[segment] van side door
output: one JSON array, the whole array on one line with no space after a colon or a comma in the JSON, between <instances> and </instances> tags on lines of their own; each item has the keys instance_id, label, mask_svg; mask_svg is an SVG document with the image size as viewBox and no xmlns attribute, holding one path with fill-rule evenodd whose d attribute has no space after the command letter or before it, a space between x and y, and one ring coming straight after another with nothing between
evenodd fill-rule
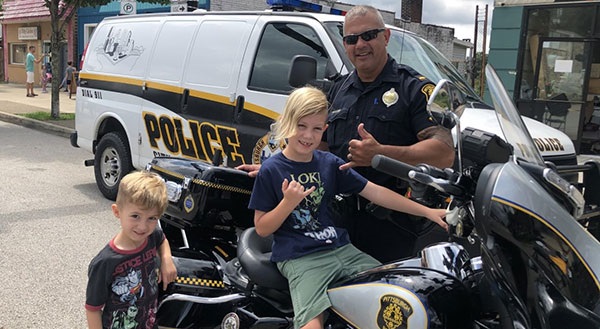
<instances>
[{"instance_id":1,"label":"van side door","mask_svg":"<svg viewBox=\"0 0 600 329\"><path fill-rule=\"evenodd\" d=\"M141 123L139 162L144 163L151 161L153 157L163 155L196 158L196 151L189 142L185 129L187 121L182 109L186 94L182 82L186 61L189 56L190 46L198 26L198 18L178 16L173 17L165 16L163 20L161 27L155 34L156 41L147 67L146 76L143 87L144 91L144 100L140 117Z\"/></svg>"},{"instance_id":2,"label":"van side door","mask_svg":"<svg viewBox=\"0 0 600 329\"><path fill-rule=\"evenodd\" d=\"M321 79L341 68L341 60L323 26L319 21L311 17L293 16L274 16L264 15L258 21L251 37L247 52L244 57L237 92L238 99L243 99L244 107L238 107L234 120L242 144L241 149L244 155L250 154L250 158L245 158L245 163L260 163L273 154L280 151L284 145L282 141L276 141L271 138L270 126L283 110L287 97L293 88L288 81L288 76L293 58L297 55L306 55L314 57L318 62L317 78Z\"/></svg>"},{"instance_id":3,"label":"van side door","mask_svg":"<svg viewBox=\"0 0 600 329\"><path fill-rule=\"evenodd\" d=\"M218 151L222 151L222 163L228 166L232 166L246 162L241 147L241 139L234 125L234 117L237 106L244 106L235 95L243 58L251 32L258 17L257 15L206 15L202 20L190 50L190 56L185 68L184 81L184 88L189 91L189 99L182 115L188 119L188 127L191 134L191 142L195 145L198 160L212 161Z\"/></svg>"},{"instance_id":4,"label":"van side door","mask_svg":"<svg viewBox=\"0 0 600 329\"><path fill-rule=\"evenodd\" d=\"M149 93L160 89L158 96L153 103L160 103L159 110L145 112L144 120L152 152L147 156L169 155L210 162L219 149L229 158L244 162L238 150L239 142L233 124L233 116L235 105L235 91L243 53L256 16L224 15L196 15L166 22L161 31L154 55L155 60L151 65L148 81L148 88Z\"/></svg>"}]
</instances>

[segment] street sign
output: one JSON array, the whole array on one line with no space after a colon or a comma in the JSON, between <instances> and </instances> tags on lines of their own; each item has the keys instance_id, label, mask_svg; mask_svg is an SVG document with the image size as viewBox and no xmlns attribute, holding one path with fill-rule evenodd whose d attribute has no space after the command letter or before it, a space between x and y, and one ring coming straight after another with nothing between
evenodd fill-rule
<instances>
[{"instance_id":1,"label":"street sign","mask_svg":"<svg viewBox=\"0 0 600 329\"><path fill-rule=\"evenodd\" d=\"M187 12L187 3L183 2L184 3L172 3L171 6L171 12Z\"/></svg>"},{"instance_id":2,"label":"street sign","mask_svg":"<svg viewBox=\"0 0 600 329\"><path fill-rule=\"evenodd\" d=\"M136 13L136 3L137 5L136 0L121 0L120 3L120 14L125 15L137 14Z\"/></svg>"}]
</instances>

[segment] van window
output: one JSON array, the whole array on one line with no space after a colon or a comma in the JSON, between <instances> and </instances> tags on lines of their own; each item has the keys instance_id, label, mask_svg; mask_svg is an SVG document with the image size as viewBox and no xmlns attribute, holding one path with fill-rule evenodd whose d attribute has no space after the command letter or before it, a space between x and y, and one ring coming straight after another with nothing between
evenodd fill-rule
<instances>
[{"instance_id":1,"label":"van window","mask_svg":"<svg viewBox=\"0 0 600 329\"><path fill-rule=\"evenodd\" d=\"M250 29L252 25L248 24L244 21L205 21L201 25L192 48L190 60L186 68L186 82L201 85L227 88L231 85L234 75L238 73L240 64L238 60L244 50Z\"/></svg>"},{"instance_id":2,"label":"van window","mask_svg":"<svg viewBox=\"0 0 600 329\"><path fill-rule=\"evenodd\" d=\"M248 88L251 89L285 93L289 92L294 88L288 84L288 76L292 58L297 55L307 55L316 58L318 67L317 72L317 78L320 79L324 78L327 64L329 58L321 41L314 30L310 27L302 24L290 23L273 23L266 26L260 41L253 67Z\"/></svg>"},{"instance_id":3,"label":"van window","mask_svg":"<svg viewBox=\"0 0 600 329\"><path fill-rule=\"evenodd\" d=\"M188 52L188 48L192 42L193 35L197 26L197 21L167 21L162 28L158 37L157 42L151 63L149 73L149 79L175 82L179 82L182 78L184 63Z\"/></svg>"},{"instance_id":4,"label":"van window","mask_svg":"<svg viewBox=\"0 0 600 329\"><path fill-rule=\"evenodd\" d=\"M87 49L86 69L90 71L101 72L108 74L121 75L125 75L129 77L142 77L144 76L154 39L159 26L159 21L155 20L152 21L145 20L140 21L111 24L105 24L95 30L93 38Z\"/></svg>"}]
</instances>

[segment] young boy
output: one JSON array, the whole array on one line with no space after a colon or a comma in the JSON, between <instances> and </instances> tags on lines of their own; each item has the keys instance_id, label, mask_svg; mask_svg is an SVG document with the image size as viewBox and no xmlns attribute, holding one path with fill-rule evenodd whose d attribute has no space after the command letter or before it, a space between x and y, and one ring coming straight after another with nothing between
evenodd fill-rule
<instances>
[{"instance_id":1,"label":"young boy","mask_svg":"<svg viewBox=\"0 0 600 329\"><path fill-rule=\"evenodd\" d=\"M158 175L145 171L127 174L120 183L116 201L112 206L113 213L120 221L121 229L117 234L91 262L88 271L89 278L86 295L86 312L89 329L104 328L158 328L156 321L158 283L162 281L164 290L176 277L177 273L171 257L170 246L163 233L157 226L158 220L167 207L167 193L165 183Z\"/></svg>"},{"instance_id":2,"label":"young boy","mask_svg":"<svg viewBox=\"0 0 600 329\"><path fill-rule=\"evenodd\" d=\"M287 146L283 151L267 159L259 170L248 207L255 210L254 222L257 233L263 237L273 234L272 260L288 280L294 311L294 328L323 328L323 312L331 306L326 290L331 283L380 264L377 260L355 248L350 242L346 230L334 226L328 205L337 193L356 193L377 204L390 209L428 218L446 229L448 225L443 221L445 210L427 208L392 191L368 181L352 169L344 170L339 169L346 162L330 153L317 150L323 133L327 126L327 98L320 90L310 87L303 87L292 92L287 101L283 113L276 123L275 130L276 138L287 138Z\"/></svg>"},{"instance_id":3,"label":"young boy","mask_svg":"<svg viewBox=\"0 0 600 329\"><path fill-rule=\"evenodd\" d=\"M72 81L73 72L75 72L75 68L72 65L72 61L67 61L67 66L65 70L64 77L59 87L59 89L65 86L65 92L69 92Z\"/></svg>"}]
</instances>

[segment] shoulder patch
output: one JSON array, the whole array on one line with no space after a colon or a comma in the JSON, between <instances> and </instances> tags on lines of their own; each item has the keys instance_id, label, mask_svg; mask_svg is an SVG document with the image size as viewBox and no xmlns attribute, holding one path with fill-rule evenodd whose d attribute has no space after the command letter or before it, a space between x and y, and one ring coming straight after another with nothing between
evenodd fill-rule
<instances>
[{"instance_id":1,"label":"shoulder patch","mask_svg":"<svg viewBox=\"0 0 600 329\"><path fill-rule=\"evenodd\" d=\"M421 89L421 92L425 95L427 103L429 101L429 97L430 97L432 93L435 88L435 85L428 83L429 84L425 84Z\"/></svg>"}]
</instances>

